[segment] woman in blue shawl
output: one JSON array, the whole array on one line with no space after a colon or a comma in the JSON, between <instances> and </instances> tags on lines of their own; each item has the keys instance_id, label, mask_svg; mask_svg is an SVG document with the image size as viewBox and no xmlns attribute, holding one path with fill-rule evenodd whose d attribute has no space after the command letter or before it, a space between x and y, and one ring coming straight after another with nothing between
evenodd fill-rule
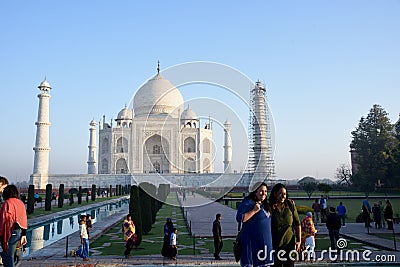
<instances>
[{"instance_id":1,"label":"woman in blue shawl","mask_svg":"<svg viewBox=\"0 0 400 267\"><path fill-rule=\"evenodd\" d=\"M255 266L253 267L264 266L268 266L273 265L274 262L272 252L271 219L266 197L267 197L267 184L259 182L254 185L251 193L241 203L238 208L236 219L239 223L242 223L241 242L241 253L240 262L241 266L246 267Z\"/></svg>"}]
</instances>

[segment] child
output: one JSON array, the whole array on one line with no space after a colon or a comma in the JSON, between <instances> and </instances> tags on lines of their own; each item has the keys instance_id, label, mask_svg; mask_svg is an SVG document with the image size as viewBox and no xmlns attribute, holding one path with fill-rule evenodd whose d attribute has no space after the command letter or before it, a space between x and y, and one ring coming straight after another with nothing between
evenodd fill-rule
<instances>
[{"instance_id":1,"label":"child","mask_svg":"<svg viewBox=\"0 0 400 267\"><path fill-rule=\"evenodd\" d=\"M22 260L22 256L26 251L26 245L22 246L21 244L21 240L20 239L17 243L15 252L14 257L14 265L15 267L20 266Z\"/></svg>"},{"instance_id":2,"label":"child","mask_svg":"<svg viewBox=\"0 0 400 267\"><path fill-rule=\"evenodd\" d=\"M176 260L177 250L177 229L175 228L173 228L173 233L172 231L170 239L171 251L171 258L172 260Z\"/></svg>"},{"instance_id":3,"label":"child","mask_svg":"<svg viewBox=\"0 0 400 267\"><path fill-rule=\"evenodd\" d=\"M92 223L91 216L92 215L88 214L86 216L86 225L88 236L89 240L90 238L90 232L92 228Z\"/></svg>"},{"instance_id":4,"label":"child","mask_svg":"<svg viewBox=\"0 0 400 267\"><path fill-rule=\"evenodd\" d=\"M89 242L86 224L86 215L81 215L80 218L80 232L81 246L76 252L76 253L79 257L83 258L83 261L89 261Z\"/></svg>"}]
</instances>

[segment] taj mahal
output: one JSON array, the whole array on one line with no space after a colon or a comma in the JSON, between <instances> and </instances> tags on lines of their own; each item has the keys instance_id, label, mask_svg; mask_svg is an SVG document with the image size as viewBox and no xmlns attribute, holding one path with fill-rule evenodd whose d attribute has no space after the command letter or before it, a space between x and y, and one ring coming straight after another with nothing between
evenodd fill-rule
<instances>
[{"instance_id":1,"label":"taj mahal","mask_svg":"<svg viewBox=\"0 0 400 267\"><path fill-rule=\"evenodd\" d=\"M182 94L171 82L161 76L159 64L156 75L139 88L135 95L131 106L122 108L119 112L116 119L108 123L103 115L103 120L98 123L93 119L89 124L89 137L87 169L87 174L48 174L50 147L49 141L50 129L50 92L52 88L46 79L39 85L39 99L38 118L36 123L36 140L34 149L34 166L30 181L36 188L44 189L48 183L58 186L62 184L68 188L79 186L89 187L93 184L102 187L150 182L156 185L163 183L168 183L172 186L180 186L199 187L203 186L230 187L237 185L249 186L254 175L245 175L238 173L232 173L232 144L230 134L231 123L227 120L224 124L224 137L224 169L223 173L214 173L215 157L213 123L209 120L201 120L189 106L185 106ZM257 116L257 127L254 131L254 152L259 165L258 169L259 177L266 178L267 168L270 160L266 156L269 148L266 137L265 104L265 88L258 82L254 87L255 116Z\"/></svg>"}]
</instances>

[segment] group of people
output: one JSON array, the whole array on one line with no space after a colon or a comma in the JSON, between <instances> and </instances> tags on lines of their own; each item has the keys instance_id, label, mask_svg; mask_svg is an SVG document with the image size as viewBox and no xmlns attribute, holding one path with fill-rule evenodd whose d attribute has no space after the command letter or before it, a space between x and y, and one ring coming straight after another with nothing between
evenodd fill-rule
<instances>
[{"instance_id":1,"label":"group of people","mask_svg":"<svg viewBox=\"0 0 400 267\"><path fill-rule=\"evenodd\" d=\"M89 245L90 231L92 228L91 214L83 214L81 216L80 214L79 227L81 245L77 251L76 250L75 254L83 259L83 261L89 261Z\"/></svg>"},{"instance_id":2,"label":"group of people","mask_svg":"<svg viewBox=\"0 0 400 267\"><path fill-rule=\"evenodd\" d=\"M385 222L387 222L388 230L393 230L393 209L390 200L386 199L385 204L384 206L382 202L383 201L376 202L372 208L370 204L369 203L368 197L366 197L363 201L362 206L362 210L363 218L365 225L365 227L372 227L370 223L371 223L371 218L370 216L372 212L375 229L379 229L385 227Z\"/></svg>"},{"instance_id":3,"label":"group of people","mask_svg":"<svg viewBox=\"0 0 400 267\"><path fill-rule=\"evenodd\" d=\"M167 218L165 223L164 226L164 230L163 245L161 253L162 255L163 256L173 260L176 260L177 252L177 229L175 228L171 218Z\"/></svg>"},{"instance_id":4,"label":"group of people","mask_svg":"<svg viewBox=\"0 0 400 267\"><path fill-rule=\"evenodd\" d=\"M285 185L278 183L273 188L267 200L268 189L266 184L258 182L254 185L249 195L239 205L236 217L237 222L242 224L240 243L241 251L240 260L241 266L266 266L270 265L279 266L294 266L293 257L289 257L289 253L293 251L299 251L301 246L301 224L294 201L290 200Z\"/></svg>"},{"instance_id":5,"label":"group of people","mask_svg":"<svg viewBox=\"0 0 400 267\"><path fill-rule=\"evenodd\" d=\"M20 195L16 186L14 185L9 185L7 178L0 176L0 192L4 201L1 206L0 211L0 242L2 249L1 256L4 267L12 267L17 266L21 263L22 255L22 251L27 242L26 233L28 226L26 211L24 203L20 199Z\"/></svg>"}]
</instances>

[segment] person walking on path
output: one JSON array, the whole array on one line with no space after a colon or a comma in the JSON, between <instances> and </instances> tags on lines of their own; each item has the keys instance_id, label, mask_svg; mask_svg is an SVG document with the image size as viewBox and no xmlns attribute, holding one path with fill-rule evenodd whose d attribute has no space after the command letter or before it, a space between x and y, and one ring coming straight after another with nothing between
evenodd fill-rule
<instances>
[{"instance_id":1,"label":"person walking on path","mask_svg":"<svg viewBox=\"0 0 400 267\"><path fill-rule=\"evenodd\" d=\"M381 223L383 228L385 228L385 224L384 213L385 207L382 202L382 201L377 202L379 203L379 207L381 212Z\"/></svg>"},{"instance_id":2,"label":"person walking on path","mask_svg":"<svg viewBox=\"0 0 400 267\"><path fill-rule=\"evenodd\" d=\"M300 251L301 245L301 224L295 204L293 200L289 199L286 186L278 182L272 189L269 199L269 204L271 208L271 214L272 216L271 223L273 247L275 251L274 256L274 266L294 266L293 258L289 256L293 250Z\"/></svg>"},{"instance_id":3,"label":"person walking on path","mask_svg":"<svg viewBox=\"0 0 400 267\"><path fill-rule=\"evenodd\" d=\"M338 213L339 218L341 219L341 223L343 227L345 227L345 223L346 211L346 207L342 204L344 203L340 202L336 209Z\"/></svg>"},{"instance_id":4,"label":"person walking on path","mask_svg":"<svg viewBox=\"0 0 400 267\"><path fill-rule=\"evenodd\" d=\"M327 199L323 196L325 195L321 195L320 201L319 202L321 210L321 220L322 222L326 220L327 216Z\"/></svg>"},{"instance_id":5,"label":"person walking on path","mask_svg":"<svg viewBox=\"0 0 400 267\"><path fill-rule=\"evenodd\" d=\"M16 186L14 185L8 185L4 188L0 189L0 191L4 189L3 194L4 203L2 205L0 209L0 241L3 251L1 252L2 262L5 267L14 267L14 257L16 250L17 244L20 240L22 247L27 243L26 232L28 225L26 212L24 203L19 199L20 195Z\"/></svg>"},{"instance_id":6,"label":"person walking on path","mask_svg":"<svg viewBox=\"0 0 400 267\"><path fill-rule=\"evenodd\" d=\"M312 208L314 211L314 217L315 215L314 220L315 222L321 224L321 207L319 203L318 199L315 199L315 201L312 206Z\"/></svg>"},{"instance_id":7,"label":"person walking on path","mask_svg":"<svg viewBox=\"0 0 400 267\"><path fill-rule=\"evenodd\" d=\"M214 241L214 247L215 251L214 256L216 260L222 260L219 255L221 251L223 246L221 228L220 221L222 217L220 213L216 214L216 218L213 223L213 227L212 229Z\"/></svg>"},{"instance_id":8,"label":"person walking on path","mask_svg":"<svg viewBox=\"0 0 400 267\"><path fill-rule=\"evenodd\" d=\"M307 251L310 253L313 253L315 249L315 235L317 232L312 218L312 214L311 212L307 212L301 223L302 235L302 242L306 248L309 247Z\"/></svg>"},{"instance_id":9,"label":"person walking on path","mask_svg":"<svg viewBox=\"0 0 400 267\"><path fill-rule=\"evenodd\" d=\"M374 203L374 205L372 209L373 216L374 220L375 227L376 229L380 229L381 227L381 213L380 208L378 204L379 203Z\"/></svg>"},{"instance_id":10,"label":"person walking on path","mask_svg":"<svg viewBox=\"0 0 400 267\"><path fill-rule=\"evenodd\" d=\"M340 219L338 215L335 211L335 209L334 207L330 207L329 213L327 217L326 226L329 232L329 235L331 246L330 246L332 250L336 250L336 245L337 241L339 238L339 232L341 227L341 223Z\"/></svg>"},{"instance_id":11,"label":"person walking on path","mask_svg":"<svg viewBox=\"0 0 400 267\"><path fill-rule=\"evenodd\" d=\"M240 262L241 266L264 266L273 265L274 261L271 252L273 249L272 245L271 222L271 216L267 199L267 186L265 183L257 182L252 188L248 196L245 197L238 207L236 217L236 221L242 224L242 228L240 234ZM259 255L260 251L262 251L262 255Z\"/></svg>"},{"instance_id":12,"label":"person walking on path","mask_svg":"<svg viewBox=\"0 0 400 267\"><path fill-rule=\"evenodd\" d=\"M386 200L386 206L384 212L384 217L387 222L388 228L388 230L393 230L393 211L392 206L389 200Z\"/></svg>"},{"instance_id":13,"label":"person walking on path","mask_svg":"<svg viewBox=\"0 0 400 267\"><path fill-rule=\"evenodd\" d=\"M170 258L171 251L170 250L170 238L173 231L174 226L171 219L170 218L166 218L166 222L164 225L164 231L163 246L161 252L162 256Z\"/></svg>"},{"instance_id":14,"label":"person walking on path","mask_svg":"<svg viewBox=\"0 0 400 267\"><path fill-rule=\"evenodd\" d=\"M170 242L171 249L171 254L170 259L175 260L176 260L177 250L177 232L178 232L176 228L173 228L173 232L171 233Z\"/></svg>"},{"instance_id":15,"label":"person walking on path","mask_svg":"<svg viewBox=\"0 0 400 267\"><path fill-rule=\"evenodd\" d=\"M89 241L86 224L86 215L81 215L80 218L80 226L79 224L80 232L81 245L80 248L76 251L76 255L77 255L82 258L83 258L83 261L89 261Z\"/></svg>"},{"instance_id":16,"label":"person walking on path","mask_svg":"<svg viewBox=\"0 0 400 267\"><path fill-rule=\"evenodd\" d=\"M124 254L125 258L129 258L130 257L130 253L132 249L135 244L135 239L134 241L135 233L135 227L131 214L128 214L122 225L122 229L124 234L124 245L125 249Z\"/></svg>"},{"instance_id":17,"label":"person walking on path","mask_svg":"<svg viewBox=\"0 0 400 267\"><path fill-rule=\"evenodd\" d=\"M371 227L370 223L370 219L371 207L368 200L368 195L363 201L362 206L363 220L364 218L365 227Z\"/></svg>"}]
</instances>

